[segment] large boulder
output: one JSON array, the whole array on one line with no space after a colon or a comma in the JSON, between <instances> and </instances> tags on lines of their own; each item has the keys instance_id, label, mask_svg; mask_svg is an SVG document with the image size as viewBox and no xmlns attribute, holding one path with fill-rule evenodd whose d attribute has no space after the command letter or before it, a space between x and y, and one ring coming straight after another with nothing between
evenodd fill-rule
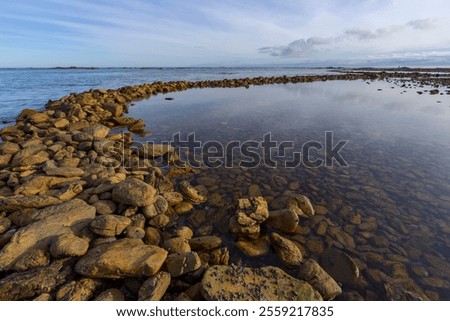
<instances>
[{"instance_id":1,"label":"large boulder","mask_svg":"<svg viewBox=\"0 0 450 321\"><path fill-rule=\"evenodd\" d=\"M149 206L155 202L156 193L156 189L144 182L138 179L132 178L123 181L117 184L114 187L112 191L112 197L114 201L124 204L128 205L141 207L144 206Z\"/></svg>"},{"instance_id":2,"label":"large boulder","mask_svg":"<svg viewBox=\"0 0 450 321\"><path fill-rule=\"evenodd\" d=\"M160 269L164 262L167 256L167 251L156 246L146 245L142 241L137 239L126 238L97 246L89 250L77 263L75 267L76 272L82 275L93 278L108 278L115 279L129 277L147 277L155 275Z\"/></svg>"},{"instance_id":3,"label":"large boulder","mask_svg":"<svg viewBox=\"0 0 450 321\"><path fill-rule=\"evenodd\" d=\"M86 228L95 216L95 208L78 199L74 199L61 204L47 207L37 211L32 216L34 223L19 229L13 236L10 241L0 252L0 271L14 269L14 266L18 260L29 252L38 249L47 249L50 245L59 235L63 234L72 233L76 235Z\"/></svg>"},{"instance_id":4,"label":"large boulder","mask_svg":"<svg viewBox=\"0 0 450 321\"><path fill-rule=\"evenodd\" d=\"M313 287L306 282L295 278L289 275L282 270L276 267L270 266L259 268L250 268L235 266L216 265L209 268L204 275L201 284L201 292L206 300L221 301L286 301L290 300L297 301L321 301L322 297Z\"/></svg>"}]
</instances>

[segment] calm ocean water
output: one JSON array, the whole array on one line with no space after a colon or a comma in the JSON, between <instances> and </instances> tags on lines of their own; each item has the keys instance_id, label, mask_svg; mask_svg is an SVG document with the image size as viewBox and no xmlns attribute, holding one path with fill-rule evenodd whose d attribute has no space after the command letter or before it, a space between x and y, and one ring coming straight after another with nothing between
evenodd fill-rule
<instances>
[{"instance_id":1,"label":"calm ocean water","mask_svg":"<svg viewBox=\"0 0 450 321\"><path fill-rule=\"evenodd\" d=\"M82 92L94 88L114 89L124 86L163 81L185 80L189 81L208 80L265 76L297 75L329 73L326 69L282 68L271 68L154 68L146 69L128 68L78 69L0 69L0 123L12 121L23 108L41 109L49 99L55 100L74 92Z\"/></svg>"}]
</instances>

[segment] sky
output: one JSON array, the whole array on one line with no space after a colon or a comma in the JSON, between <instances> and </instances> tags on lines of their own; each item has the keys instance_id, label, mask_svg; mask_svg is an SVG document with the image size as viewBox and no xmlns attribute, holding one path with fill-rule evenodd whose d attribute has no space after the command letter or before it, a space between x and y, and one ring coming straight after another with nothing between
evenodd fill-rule
<instances>
[{"instance_id":1,"label":"sky","mask_svg":"<svg viewBox=\"0 0 450 321\"><path fill-rule=\"evenodd\" d=\"M21 0L0 1L0 67L52 67L56 66L135 67L243 66L270 65L328 66L349 65L368 66L373 65L396 66L450 66L450 0L278 0L223 0L219 1L203 0Z\"/></svg>"}]
</instances>

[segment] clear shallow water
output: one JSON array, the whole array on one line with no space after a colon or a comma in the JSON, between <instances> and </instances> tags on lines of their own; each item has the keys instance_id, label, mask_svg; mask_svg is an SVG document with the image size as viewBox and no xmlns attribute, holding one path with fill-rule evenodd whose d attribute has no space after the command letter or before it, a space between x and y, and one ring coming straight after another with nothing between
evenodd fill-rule
<instances>
[{"instance_id":1,"label":"clear shallow water","mask_svg":"<svg viewBox=\"0 0 450 321\"><path fill-rule=\"evenodd\" d=\"M296 75L330 73L324 69L282 68L157 68L143 69L107 68L105 69L0 69L0 122L12 121L23 108L42 109L49 99L56 100L66 95L74 92L78 93L95 88L115 89L124 86L161 81L186 80L190 81L267 76Z\"/></svg>"},{"instance_id":2,"label":"clear shallow water","mask_svg":"<svg viewBox=\"0 0 450 321\"><path fill-rule=\"evenodd\" d=\"M249 186L256 183L272 209L278 208L277 200L288 190L305 194L317 205L324 206L326 214L300 220L301 230L290 237L302 246L307 256L319 258L325 247L334 246L341 248L355 259L361 270L362 280L357 286L346 288L341 299L386 299L385 285L401 280L408 289L418 289L431 299L450 300L450 95L418 95L415 88L405 89L380 81L367 84L360 80L278 85L231 89L198 89L158 96L136 103L130 110L130 116L144 119L151 135L135 138L141 141L172 141L174 133L180 132L182 138L193 131L200 142L215 140L225 144L231 141L261 140L264 134L271 132L273 141L294 141L297 149L310 139L324 144L326 131L333 131L335 142L341 139L349 141L340 153L350 166L277 168L269 168L263 164L255 168L203 168L189 178L193 184L206 185L209 197L218 193L223 206L233 204L237 198L248 195ZM232 259L247 265L277 264L274 255L256 259L245 258L238 253L226 228L230 213L219 210L214 204L208 203L204 207L200 207L186 220L196 227L214 225L214 232L227 240L232 253ZM328 227L325 234L319 233L320 224ZM312 156L323 157L320 151ZM164 100L168 95L174 100Z\"/></svg>"}]
</instances>

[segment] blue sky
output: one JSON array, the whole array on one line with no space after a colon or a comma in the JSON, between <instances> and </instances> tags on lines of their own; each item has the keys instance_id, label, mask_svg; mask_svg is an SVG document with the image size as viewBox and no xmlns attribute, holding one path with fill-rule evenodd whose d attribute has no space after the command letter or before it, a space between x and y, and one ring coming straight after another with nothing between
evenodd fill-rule
<instances>
[{"instance_id":1,"label":"blue sky","mask_svg":"<svg viewBox=\"0 0 450 321\"><path fill-rule=\"evenodd\" d=\"M329 0L319 1L285 0L281 1L259 0L214 1L198 0L121 0L17 0L0 2L0 67L94 66L98 67L185 66L220 66L308 64L319 65L374 65L450 65L450 1L446 0Z\"/></svg>"}]
</instances>

